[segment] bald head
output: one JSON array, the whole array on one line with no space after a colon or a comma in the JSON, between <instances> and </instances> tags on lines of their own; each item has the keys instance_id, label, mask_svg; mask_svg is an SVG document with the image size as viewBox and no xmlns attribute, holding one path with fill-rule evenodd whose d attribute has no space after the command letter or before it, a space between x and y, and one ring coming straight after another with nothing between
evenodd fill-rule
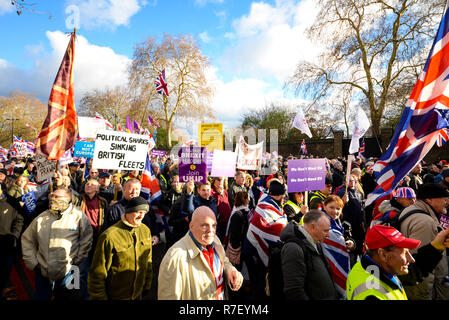
<instances>
[{"instance_id":1,"label":"bald head","mask_svg":"<svg viewBox=\"0 0 449 320\"><path fill-rule=\"evenodd\" d=\"M215 237L216 229L217 224L215 215L213 211L208 207L202 206L199 207L193 212L191 221L189 227L191 232L195 239L201 246L205 247L213 243Z\"/></svg>"}]
</instances>

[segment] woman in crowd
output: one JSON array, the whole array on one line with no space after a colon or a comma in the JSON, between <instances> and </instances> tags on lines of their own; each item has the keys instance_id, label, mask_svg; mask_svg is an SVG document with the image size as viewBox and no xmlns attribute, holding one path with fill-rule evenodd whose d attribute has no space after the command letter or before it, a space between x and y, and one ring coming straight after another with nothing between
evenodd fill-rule
<instances>
[{"instance_id":1,"label":"woman in crowd","mask_svg":"<svg viewBox=\"0 0 449 320\"><path fill-rule=\"evenodd\" d=\"M306 214L308 210L308 206L304 203L304 193L302 192L295 192L291 193L288 193L288 198L289 200L285 203L283 208L288 220L289 221L293 220L299 223L300 222L302 217Z\"/></svg>"},{"instance_id":2,"label":"woman in crowd","mask_svg":"<svg viewBox=\"0 0 449 320\"><path fill-rule=\"evenodd\" d=\"M224 179L220 177L214 177L212 181L211 188L211 196L217 200L217 212L218 216L217 223L217 229L216 233L219 239L223 242L224 240L226 229L231 212L231 208L229 203L228 194L224 185Z\"/></svg>"}]
</instances>

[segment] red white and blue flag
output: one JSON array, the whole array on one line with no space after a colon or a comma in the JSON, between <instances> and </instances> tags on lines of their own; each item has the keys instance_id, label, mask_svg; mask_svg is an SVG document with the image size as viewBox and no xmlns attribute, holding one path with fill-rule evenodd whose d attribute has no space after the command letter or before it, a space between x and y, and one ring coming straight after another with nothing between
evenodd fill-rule
<instances>
[{"instance_id":1,"label":"red white and blue flag","mask_svg":"<svg viewBox=\"0 0 449 320\"><path fill-rule=\"evenodd\" d=\"M449 12L446 8L428 58L421 74L417 81L403 112L401 119L388 148L373 167L378 185L374 191L368 195L366 205L370 204L377 199L390 193L400 182L424 157L434 145L442 142L438 142L439 137L445 138L449 124Z\"/></svg>"},{"instance_id":2,"label":"red white and blue flag","mask_svg":"<svg viewBox=\"0 0 449 320\"><path fill-rule=\"evenodd\" d=\"M438 147L442 147L446 142L449 138L449 129L446 128L441 130L437 138L437 139L436 143Z\"/></svg>"},{"instance_id":3,"label":"red white and blue flag","mask_svg":"<svg viewBox=\"0 0 449 320\"><path fill-rule=\"evenodd\" d=\"M266 194L263 194L256 208L248 229L247 238L252 247L257 251L257 255L267 268L268 262L269 246L276 246L280 240L280 232L287 224L287 217L283 211L273 199Z\"/></svg>"},{"instance_id":4,"label":"red white and blue flag","mask_svg":"<svg viewBox=\"0 0 449 320\"><path fill-rule=\"evenodd\" d=\"M94 118L99 119L100 119L104 121L106 125L109 129L113 129L113 125L106 119L100 114L97 111L96 113L96 117Z\"/></svg>"},{"instance_id":5,"label":"red white and blue flag","mask_svg":"<svg viewBox=\"0 0 449 320\"><path fill-rule=\"evenodd\" d=\"M157 179L152 168L149 154L147 154L146 164L142 174L141 185L142 185L141 190L142 196L146 199L152 204L158 203L162 196L158 180Z\"/></svg>"},{"instance_id":6,"label":"red white and blue flag","mask_svg":"<svg viewBox=\"0 0 449 320\"><path fill-rule=\"evenodd\" d=\"M0 146L0 161L3 161L4 162L8 160L7 154L8 156L8 150Z\"/></svg>"},{"instance_id":7,"label":"red white and blue flag","mask_svg":"<svg viewBox=\"0 0 449 320\"><path fill-rule=\"evenodd\" d=\"M324 254L328 260L331 270L332 277L337 289L343 297L346 297L346 282L350 269L350 259L348 251L343 234L344 230L342 227L337 224L336 220L331 219L331 227L329 237L325 238L322 244Z\"/></svg>"},{"instance_id":8,"label":"red white and blue flag","mask_svg":"<svg viewBox=\"0 0 449 320\"><path fill-rule=\"evenodd\" d=\"M365 156L365 141L363 138L361 146L359 149L358 156L363 159L367 158Z\"/></svg>"},{"instance_id":9,"label":"red white and blue flag","mask_svg":"<svg viewBox=\"0 0 449 320\"><path fill-rule=\"evenodd\" d=\"M156 89L159 94L164 94L165 96L169 96L167 84L165 76L165 69L163 69L159 74L155 81Z\"/></svg>"},{"instance_id":10,"label":"red white and blue flag","mask_svg":"<svg viewBox=\"0 0 449 320\"><path fill-rule=\"evenodd\" d=\"M303 154L307 154L307 148L305 142L304 138L301 144L301 150Z\"/></svg>"}]
</instances>

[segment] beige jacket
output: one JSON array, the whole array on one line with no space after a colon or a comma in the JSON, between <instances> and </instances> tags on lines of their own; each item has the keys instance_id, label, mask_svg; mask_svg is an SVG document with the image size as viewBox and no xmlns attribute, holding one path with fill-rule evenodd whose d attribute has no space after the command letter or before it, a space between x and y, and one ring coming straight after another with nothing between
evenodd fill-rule
<instances>
[{"instance_id":1,"label":"beige jacket","mask_svg":"<svg viewBox=\"0 0 449 320\"><path fill-rule=\"evenodd\" d=\"M24 263L31 271L39 264L42 275L52 280L59 280L69 273L72 265L78 265L87 257L92 244L93 232L88 217L81 211L77 208L70 205L68 209L63 212L59 218L47 210L34 219L22 235L22 250Z\"/></svg>"},{"instance_id":2,"label":"beige jacket","mask_svg":"<svg viewBox=\"0 0 449 320\"><path fill-rule=\"evenodd\" d=\"M430 205L421 200L417 200L414 205L407 207L401 212L400 217L412 210L421 209L429 214L414 213L401 223L400 232L407 237L421 241L420 247L429 244L442 229L436 214ZM425 278L423 282L413 286L405 286L407 295L410 300L414 300L449 299L449 287L443 284L444 279L448 274L448 258L444 250L442 259L431 274ZM410 251L415 254L417 249Z\"/></svg>"},{"instance_id":3,"label":"beige jacket","mask_svg":"<svg viewBox=\"0 0 449 320\"><path fill-rule=\"evenodd\" d=\"M205 259L196 245L193 241L188 233L177 242L168 250L163 259L160 266L158 280L158 300L217 300L217 291L214 277ZM215 236L214 245L221 260L224 266L224 275L225 286L227 286L227 280L225 277L227 270L236 270L225 255L225 252L218 238Z\"/></svg>"}]
</instances>

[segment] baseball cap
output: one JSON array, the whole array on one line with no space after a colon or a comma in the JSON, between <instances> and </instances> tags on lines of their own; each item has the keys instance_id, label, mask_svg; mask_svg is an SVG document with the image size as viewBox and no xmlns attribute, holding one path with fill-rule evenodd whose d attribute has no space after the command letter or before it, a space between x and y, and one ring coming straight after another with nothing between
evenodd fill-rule
<instances>
[{"instance_id":1,"label":"baseball cap","mask_svg":"<svg viewBox=\"0 0 449 320\"><path fill-rule=\"evenodd\" d=\"M408 187L402 187L395 190L393 190L392 196L396 198L407 198L411 199L416 198L416 196L415 192L412 188Z\"/></svg>"},{"instance_id":2,"label":"baseball cap","mask_svg":"<svg viewBox=\"0 0 449 320\"><path fill-rule=\"evenodd\" d=\"M110 177L110 173L108 172L103 171L99 173L99 178L106 178Z\"/></svg>"},{"instance_id":3,"label":"baseball cap","mask_svg":"<svg viewBox=\"0 0 449 320\"><path fill-rule=\"evenodd\" d=\"M366 244L367 248L371 250L375 249L388 247L393 246L401 248L414 249L420 245L421 241L409 238L407 238L396 229L394 227L383 225L375 225L369 229L366 235Z\"/></svg>"}]
</instances>

